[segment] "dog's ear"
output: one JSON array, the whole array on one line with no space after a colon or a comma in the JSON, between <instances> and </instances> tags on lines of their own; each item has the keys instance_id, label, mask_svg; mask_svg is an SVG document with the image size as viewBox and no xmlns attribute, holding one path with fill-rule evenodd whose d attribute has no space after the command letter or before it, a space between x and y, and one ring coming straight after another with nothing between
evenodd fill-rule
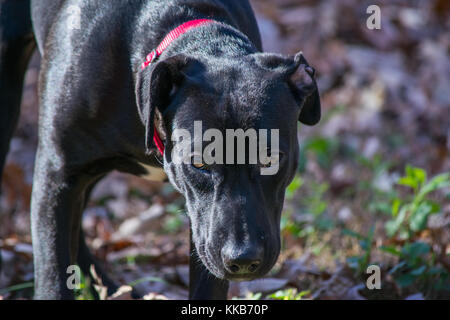
<instances>
[{"instance_id":1,"label":"dog's ear","mask_svg":"<svg viewBox=\"0 0 450 320\"><path fill-rule=\"evenodd\" d=\"M294 56L294 63L290 70L292 73L292 77L289 84L296 100L298 104L302 106L301 112L299 116L299 121L307 125L315 125L320 121L321 115L321 106L319 93L315 77L315 69L309 65L301 51Z\"/></svg>"},{"instance_id":2,"label":"dog's ear","mask_svg":"<svg viewBox=\"0 0 450 320\"><path fill-rule=\"evenodd\" d=\"M166 107L169 106L173 90L181 83L183 77L182 69L188 64L189 60L185 55L177 55L148 66L138 74L136 84L136 98L138 109L141 119L145 126L145 140L146 152L149 153L153 145L154 148L153 140L154 130L154 120L156 110L163 112Z\"/></svg>"},{"instance_id":3,"label":"dog's ear","mask_svg":"<svg viewBox=\"0 0 450 320\"><path fill-rule=\"evenodd\" d=\"M258 54L257 57L258 62L265 67L280 73L284 76L297 103L301 109L299 117L299 121L307 125L314 125L318 123L321 117L321 107L319 93L315 77L315 70L308 64L301 51L294 56L295 57L288 58L275 54Z\"/></svg>"}]
</instances>

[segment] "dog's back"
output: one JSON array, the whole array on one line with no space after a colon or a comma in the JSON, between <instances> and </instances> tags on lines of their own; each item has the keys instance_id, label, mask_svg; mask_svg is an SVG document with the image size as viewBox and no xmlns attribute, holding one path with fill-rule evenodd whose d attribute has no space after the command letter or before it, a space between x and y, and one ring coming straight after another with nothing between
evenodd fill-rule
<instances>
[{"instance_id":1,"label":"dog's back","mask_svg":"<svg viewBox=\"0 0 450 320\"><path fill-rule=\"evenodd\" d=\"M154 26L157 30L159 24L165 20L165 16L173 17L178 14L181 16L185 15L183 11L182 7L186 5L190 7L195 6L202 6L206 15L208 11L217 13L217 8L221 8L224 12L231 13L235 23L254 41L257 47L262 47L258 30L255 30L256 22L250 5L247 1L233 0L205 0L201 1L183 0L117 0L113 1L85 0L72 1L68 2L65 0L31 0L31 12L35 34L39 49L42 53L44 50L45 43L54 23L64 18L64 12L71 14L77 14L77 10L83 11L83 18L87 21L94 19L99 20L103 18L111 23L111 18L118 13L127 20L132 16L145 15L145 21L153 21L157 24L147 30L151 33ZM149 12L155 13L153 18L147 16ZM80 21L83 26L87 23ZM84 10L94 8L96 10ZM146 10L151 7L153 10Z\"/></svg>"}]
</instances>

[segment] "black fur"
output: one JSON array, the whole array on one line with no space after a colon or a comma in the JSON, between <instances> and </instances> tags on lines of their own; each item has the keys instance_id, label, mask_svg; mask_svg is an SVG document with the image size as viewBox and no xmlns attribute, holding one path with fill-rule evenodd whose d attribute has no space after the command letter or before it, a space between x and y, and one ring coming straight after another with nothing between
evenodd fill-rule
<instances>
[{"instance_id":1,"label":"black fur","mask_svg":"<svg viewBox=\"0 0 450 320\"><path fill-rule=\"evenodd\" d=\"M1 163L2 167L18 113L23 75L33 44L30 26L33 20L35 40L42 56L41 72L39 84L40 110L39 138L32 197L32 234L35 268L35 294L37 299L71 299L73 295L66 285L67 266L78 261L85 270L94 262L80 234L81 215L90 191L97 181L113 169L137 175L147 174L142 164L157 167L162 163L171 183L185 196L192 229L190 297L194 299L226 299L228 279L242 280L260 277L269 271L277 259L280 247L279 225L285 189L294 176L298 160L297 119L307 124L316 124L320 117L320 103L313 71L301 54L291 57L262 53L260 36L249 2L241 0L166 0L69 1L81 8L80 29L73 29L68 22L73 9L68 2L53 0L32 0L30 17L27 1L7 0L0 3L1 23L0 99L1 103ZM272 176L260 176L255 165L214 165L209 171L199 170L190 165L175 165L170 157L172 142L166 138L166 152L163 160L151 140L155 122L162 137L170 137L175 128L184 128L192 131L194 120L202 120L204 128L280 129L280 148L284 155L278 173ZM193 29L172 43L156 63L141 71L140 66L149 52L157 46L167 33L185 21L207 17L220 22ZM227 262L237 258L259 261L252 273L234 273ZM102 273L104 280L113 292L114 284Z\"/></svg>"}]
</instances>

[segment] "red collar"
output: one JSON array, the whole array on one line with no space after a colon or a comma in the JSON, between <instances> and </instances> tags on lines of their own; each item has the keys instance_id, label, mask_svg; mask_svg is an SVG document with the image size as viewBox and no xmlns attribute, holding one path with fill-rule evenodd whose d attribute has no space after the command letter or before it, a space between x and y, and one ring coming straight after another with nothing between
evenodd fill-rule
<instances>
[{"instance_id":1,"label":"red collar","mask_svg":"<svg viewBox=\"0 0 450 320\"><path fill-rule=\"evenodd\" d=\"M166 48L176 39L185 33L189 30L200 26L206 24L211 23L216 21L208 19L198 19L186 22L174 29L168 34L166 36L156 49L153 50L148 54L144 63L142 63L141 68L143 70L152 63L156 61ZM157 148L163 156L164 153L164 145L159 135L158 131L154 128L153 140Z\"/></svg>"}]
</instances>

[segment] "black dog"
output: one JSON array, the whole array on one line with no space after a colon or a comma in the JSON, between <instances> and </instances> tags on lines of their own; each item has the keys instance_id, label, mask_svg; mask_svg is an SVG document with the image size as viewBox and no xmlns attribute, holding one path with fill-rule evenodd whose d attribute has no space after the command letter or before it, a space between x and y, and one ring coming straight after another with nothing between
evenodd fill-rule
<instances>
[{"instance_id":1,"label":"black dog","mask_svg":"<svg viewBox=\"0 0 450 320\"><path fill-rule=\"evenodd\" d=\"M94 262L86 246L80 227L81 215L92 188L100 179L113 170L154 178L162 177L162 167L171 182L186 198L187 210L191 223L191 231L190 297L196 299L226 299L228 280L247 280L262 276L269 271L277 259L280 248L280 219L285 189L295 174L298 159L297 120L310 126L320 120L320 102L313 71L301 54L291 57L262 53L261 41L252 9L246 0L129 0L105 1L95 0L73 1L49 0L7 0L0 2L0 77L1 164L3 166L9 143L18 116L23 77L27 63L36 42L42 57L39 86L40 108L39 141L34 177L31 214L35 269L35 297L41 299L71 299L73 295L66 285L68 265L78 263L86 274ZM203 129L214 128L224 131L229 128L279 129L280 145L279 171L273 176L258 175L258 164L232 165L175 164L171 158L173 143L170 138L175 129L183 128L193 132L194 120L203 120ZM197 19L211 19L215 21L190 29L173 41L162 54L146 68L141 68L147 54L157 47L166 35L184 23ZM165 147L164 156L160 155L153 139L154 128ZM115 285L100 270L104 282L114 291ZM294 83L295 74L300 81Z\"/></svg>"}]
</instances>

